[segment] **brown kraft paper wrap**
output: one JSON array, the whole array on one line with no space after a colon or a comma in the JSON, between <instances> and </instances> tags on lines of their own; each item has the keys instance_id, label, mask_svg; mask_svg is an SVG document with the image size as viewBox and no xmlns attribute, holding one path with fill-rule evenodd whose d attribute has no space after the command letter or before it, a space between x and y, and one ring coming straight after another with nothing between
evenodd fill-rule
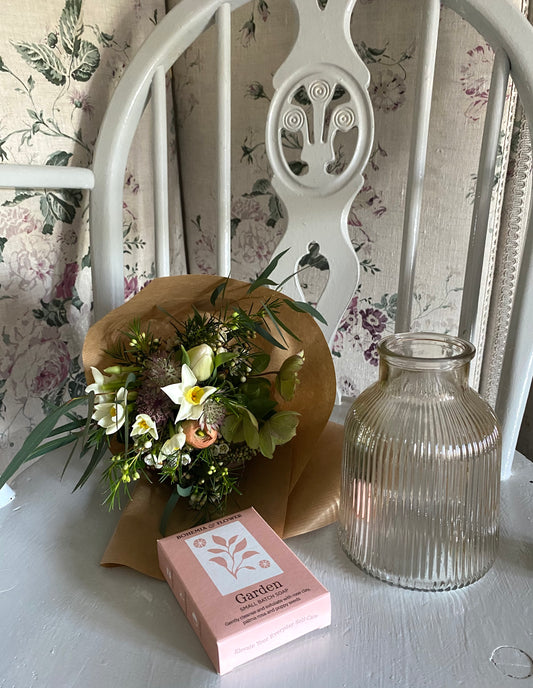
<instances>
[{"instance_id":1,"label":"brown kraft paper wrap","mask_svg":"<svg viewBox=\"0 0 533 688\"><path fill-rule=\"evenodd\" d=\"M245 468L239 487L242 494L233 494L228 501L227 514L253 506L281 538L286 538L314 530L336 520L339 495L343 433L342 426L328 421L335 400L335 375L330 352L319 326L312 317L304 313L298 313L283 304L280 313L281 320L301 339L296 341L287 336L287 350L280 350L263 340L260 346L271 355L270 370L277 370L285 357L304 349L305 363L299 374L300 381L293 400L279 405L301 413L296 435L289 443L277 447L272 460L258 454ZM127 328L133 319L138 319L158 337L172 337L174 333L169 314L179 322L191 315L193 306L200 312L218 312L226 302L229 307L237 303L245 310L274 294L264 286L247 295L249 284L229 279L224 299L218 298L215 308L210 302L211 293L224 278L208 275L185 275L156 279L125 304L112 311L90 328L84 344L83 357L86 374L91 382L90 366L102 370L115 362L106 352ZM156 481L151 483L141 478L133 493L133 499L126 506L101 561L104 566L124 565L151 576L162 579L158 564L156 542L162 536L159 530L160 519L171 488ZM200 514L189 508L186 499L181 499L169 520L166 536L193 526Z\"/></svg>"}]
</instances>

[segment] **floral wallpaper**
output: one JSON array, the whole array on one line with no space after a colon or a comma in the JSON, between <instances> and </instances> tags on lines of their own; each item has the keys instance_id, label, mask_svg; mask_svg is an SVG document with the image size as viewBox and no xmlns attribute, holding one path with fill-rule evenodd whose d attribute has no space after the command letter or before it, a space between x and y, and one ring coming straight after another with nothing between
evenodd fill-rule
<instances>
[{"instance_id":1,"label":"floral wallpaper","mask_svg":"<svg viewBox=\"0 0 533 688\"><path fill-rule=\"evenodd\" d=\"M85 387L80 355L84 337L91 320L91 290L87 192L37 189L1 191L0 203L0 467L6 465L27 434L49 408L67 396L76 394ZM5 162L89 166L101 118L114 87L138 46L165 12L164 0L110 0L104 4L77 0L51 0L46 3L3 3L0 36L0 85L3 101L0 122L0 159ZM129 296L154 276L152 241L146 227L150 227L150 209L141 192L150 182L145 163L148 152L146 131L141 128L134 152L129 161L125 190L124 217L125 287ZM183 249L181 262L176 269L184 271Z\"/></svg>"},{"instance_id":2,"label":"floral wallpaper","mask_svg":"<svg viewBox=\"0 0 533 688\"><path fill-rule=\"evenodd\" d=\"M92 316L87 193L37 189L0 191L0 468L6 464L48 407L85 386L79 353ZM0 85L4 99L0 119L0 160L4 162L83 166L89 164L102 115L115 85L140 44L165 12L165 0L107 0L106 4L79 0L50 0L46 3L4 1L0 36ZM404 206L408 149L418 52L419 6L411 0L358 0L352 20L353 43L371 73L370 95L375 111L375 139L363 186L348 215L350 236L361 263L361 282L341 321L332 349L339 384L344 394L355 395L376 378L378 339L393 330L396 310L397 271ZM435 92L413 314L413 328L453 332L457 325L481 130L488 97L492 50L470 26L448 9L442 8ZM289 0L252 0L233 14L232 276L249 281L267 264L287 226L286 212L270 183L271 172L265 151L264 126L273 91L272 76L290 50L296 32L295 19ZM174 203L172 269L177 273L215 272L215 171L212 158L215 142L215 92L211 74L216 59L213 29L209 29L182 56L172 72L176 116L171 112L170 155L175 196L183 200L183 218L178 216L179 202ZM128 163L124 204L124 258L126 295L132 295L154 276L153 226L150 196L149 133L143 121ZM510 92L494 192L492 231L497 237L498 217L506 210L502 190L508 167L513 174L514 100ZM302 263L308 265L303 284L308 300L316 304L328 276L327 248L311 243ZM286 132L283 141L295 173L303 172L298 140ZM349 146L337 148L336 165L342 170ZM483 292L490 295L493 276L486 274ZM177 150L179 154L181 189L177 188ZM527 0L509 0L525 11ZM166 0L170 8L180 0Z\"/></svg>"}]
</instances>

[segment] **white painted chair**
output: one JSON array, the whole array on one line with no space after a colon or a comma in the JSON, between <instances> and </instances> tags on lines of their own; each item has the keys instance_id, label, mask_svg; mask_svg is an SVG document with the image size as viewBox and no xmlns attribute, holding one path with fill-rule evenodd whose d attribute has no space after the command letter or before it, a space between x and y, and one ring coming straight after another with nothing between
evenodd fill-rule
<instances>
[{"instance_id":1,"label":"white painted chair","mask_svg":"<svg viewBox=\"0 0 533 688\"><path fill-rule=\"evenodd\" d=\"M351 204L362 184L362 174L371 150L374 118L368 93L369 73L350 40L349 22L356 0L331 0L324 6L316 0L292 0L299 16L299 33L291 54L273 78L275 90L266 125L267 151L274 175L273 185L288 210L289 225L278 250L290 247L273 277L282 278L293 272L312 241L317 241L328 260L331 274L318 305L329 323L323 333L330 340L359 280L359 263L348 237L346 218ZM124 300L122 265L116 258L122 251L122 205L124 176L128 152L145 105L151 95L153 112L156 261L157 275L163 276L169 273L165 76L179 56L213 21L217 23L219 76L218 83L218 264L221 275L229 273L231 168L229 151L231 107L230 90L231 11L245 4L245 0L182 0L157 26L137 54L118 85L106 113L97 142L92 170L68 168L0 166L1 187L92 188L90 216L95 318L99 318ZM508 78L512 77L531 125L533 121L533 30L525 19L503 0L448 0L444 3L471 22L489 41L496 53L472 222L472 228L459 331L459 335L471 340L477 328L477 306L497 146ZM425 0L425 30L421 40L417 89L417 113L414 119L398 294L397 331L409 330L437 37L440 0ZM533 372L532 323L533 296L532 231L528 232L510 328L511 334L503 365L496 410L503 423L504 457L502 475L508 478ZM327 164L332 160L334 133L358 128L356 148L345 170L339 175L329 174ZM308 171L304 176L293 175L282 150L281 129L302 135ZM304 85L313 108L313 131L309 133L306 111L297 104L292 95ZM337 84L348 94L340 105L333 106L330 99ZM304 296L296 279L285 288L291 296ZM332 118L325 141L323 136L325 116Z\"/></svg>"}]
</instances>

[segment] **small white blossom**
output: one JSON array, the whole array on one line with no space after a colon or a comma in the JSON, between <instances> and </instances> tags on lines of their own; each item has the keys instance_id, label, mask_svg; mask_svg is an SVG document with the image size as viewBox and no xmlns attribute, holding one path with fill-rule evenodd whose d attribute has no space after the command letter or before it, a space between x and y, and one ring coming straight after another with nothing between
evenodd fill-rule
<instances>
[{"instance_id":1,"label":"small white blossom","mask_svg":"<svg viewBox=\"0 0 533 688\"><path fill-rule=\"evenodd\" d=\"M116 375L109 376L104 374L96 368L91 366L91 371L95 382L87 386L85 390L86 394L93 392L99 397L101 402L112 401L113 397L113 393L108 391L109 390L104 391L102 386L118 379Z\"/></svg>"},{"instance_id":2,"label":"small white blossom","mask_svg":"<svg viewBox=\"0 0 533 688\"><path fill-rule=\"evenodd\" d=\"M161 456L161 453L158 457L151 453L148 453L144 458L145 463L149 466L157 468L161 468L164 462L164 457Z\"/></svg>"},{"instance_id":3,"label":"small white blossom","mask_svg":"<svg viewBox=\"0 0 533 688\"><path fill-rule=\"evenodd\" d=\"M97 424L104 428L107 435L116 433L123 426L125 419L125 410L127 402L127 390L124 388L120 388L117 393L114 401L101 403L95 405L92 419L97 421Z\"/></svg>"},{"instance_id":4,"label":"small white blossom","mask_svg":"<svg viewBox=\"0 0 533 688\"><path fill-rule=\"evenodd\" d=\"M131 437L135 437L142 436L147 434L155 439L158 439L158 431L155 423L148 414L138 414L133 425L131 432Z\"/></svg>"},{"instance_id":5,"label":"small white blossom","mask_svg":"<svg viewBox=\"0 0 533 688\"><path fill-rule=\"evenodd\" d=\"M158 459L162 464L165 460L174 455L182 449L185 444L186 439L185 434L179 425L178 431L167 440L166 441L161 448Z\"/></svg>"}]
</instances>

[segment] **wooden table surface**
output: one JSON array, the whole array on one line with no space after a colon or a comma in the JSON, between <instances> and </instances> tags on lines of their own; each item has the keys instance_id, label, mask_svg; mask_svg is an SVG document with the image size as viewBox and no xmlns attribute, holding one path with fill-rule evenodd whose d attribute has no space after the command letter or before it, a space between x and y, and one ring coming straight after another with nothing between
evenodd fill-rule
<instances>
[{"instance_id":1,"label":"wooden table surface","mask_svg":"<svg viewBox=\"0 0 533 688\"><path fill-rule=\"evenodd\" d=\"M187 687L258 688L291 685L326 688L376 688L394 686L409 688L504 688L508 686L533 687L533 483L533 464L517 454L513 476L502 486L502 525L499 558L483 579L460 591L431 593L402 590L373 579L356 568L340 550L334 525L287 541L291 547L332 594L332 624L254 660L221 677L217 675L166 584L124 568L101 568L98 562L119 516L103 507L101 488L96 477L75 494L70 493L78 473L70 467L63 481L59 480L65 454L44 457L14 480L16 499L0 511L0 688L158 688Z\"/></svg>"}]
</instances>

